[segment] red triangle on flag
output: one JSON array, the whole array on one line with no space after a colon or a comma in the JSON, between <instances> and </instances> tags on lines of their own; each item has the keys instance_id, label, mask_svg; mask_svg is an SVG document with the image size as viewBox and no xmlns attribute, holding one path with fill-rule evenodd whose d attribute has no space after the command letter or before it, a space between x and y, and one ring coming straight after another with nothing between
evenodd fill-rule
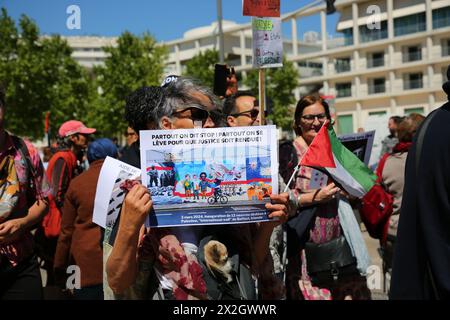
<instances>
[{"instance_id":1,"label":"red triangle on flag","mask_svg":"<svg viewBox=\"0 0 450 320\"><path fill-rule=\"evenodd\" d=\"M309 146L306 152L300 161L300 165L308 166L313 167L322 167L335 168L336 166L334 161L330 139L328 133L328 126L332 124L327 120L321 128Z\"/></svg>"}]
</instances>

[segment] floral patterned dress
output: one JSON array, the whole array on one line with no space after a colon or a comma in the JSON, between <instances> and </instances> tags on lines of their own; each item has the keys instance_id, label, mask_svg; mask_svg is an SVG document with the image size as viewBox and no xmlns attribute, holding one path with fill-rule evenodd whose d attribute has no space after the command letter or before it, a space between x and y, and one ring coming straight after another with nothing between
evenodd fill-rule
<instances>
[{"instance_id":1,"label":"floral patterned dress","mask_svg":"<svg viewBox=\"0 0 450 320\"><path fill-rule=\"evenodd\" d=\"M294 276L292 273L292 268L289 268L291 273L288 277L288 285L294 294L301 294L305 300L329 300L333 299L338 300L350 297L353 299L370 299L370 292L367 288L365 278L356 273L350 277L346 276L340 277L338 281L330 281L330 283L317 283L309 274L307 268L307 258L305 254L305 250L301 250L297 264L294 268ZM328 242L341 236L342 234L338 213L338 200L334 199L326 203L317 205L317 209L313 224L307 237L307 241L319 244ZM313 168L301 166L297 177L294 192L297 197L302 193L307 193L314 192L314 189L310 186ZM301 159L308 147L303 137L299 137L293 142L297 152L298 159Z\"/></svg>"}]
</instances>

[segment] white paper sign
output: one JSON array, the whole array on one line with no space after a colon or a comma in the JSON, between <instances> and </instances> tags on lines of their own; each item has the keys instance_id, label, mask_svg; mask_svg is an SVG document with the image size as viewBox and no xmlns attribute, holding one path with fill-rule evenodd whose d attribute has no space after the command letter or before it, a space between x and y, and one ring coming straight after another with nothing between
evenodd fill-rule
<instances>
[{"instance_id":1,"label":"white paper sign","mask_svg":"<svg viewBox=\"0 0 450 320\"><path fill-rule=\"evenodd\" d=\"M109 157L107 157L104 162L101 169L97 186L94 205L93 222L104 228L113 226L118 216L126 193L119 187L128 179L133 180L140 179L141 175L141 169L129 165L116 159Z\"/></svg>"},{"instance_id":2,"label":"white paper sign","mask_svg":"<svg viewBox=\"0 0 450 320\"><path fill-rule=\"evenodd\" d=\"M281 18L257 17L252 17L253 43L253 68L263 68L282 67L283 49L281 27Z\"/></svg>"}]
</instances>

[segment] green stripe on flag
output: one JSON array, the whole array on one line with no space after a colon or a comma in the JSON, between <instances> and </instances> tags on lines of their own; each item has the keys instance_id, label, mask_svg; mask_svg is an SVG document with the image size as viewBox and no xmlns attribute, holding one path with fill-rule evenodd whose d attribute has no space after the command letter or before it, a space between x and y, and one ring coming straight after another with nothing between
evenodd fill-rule
<instances>
[{"instance_id":1,"label":"green stripe on flag","mask_svg":"<svg viewBox=\"0 0 450 320\"><path fill-rule=\"evenodd\" d=\"M334 131L332 126L329 126L328 131L333 152L335 157L343 167L364 189L366 193L370 190L375 183L376 179L376 175L355 155L342 144L338 139Z\"/></svg>"}]
</instances>

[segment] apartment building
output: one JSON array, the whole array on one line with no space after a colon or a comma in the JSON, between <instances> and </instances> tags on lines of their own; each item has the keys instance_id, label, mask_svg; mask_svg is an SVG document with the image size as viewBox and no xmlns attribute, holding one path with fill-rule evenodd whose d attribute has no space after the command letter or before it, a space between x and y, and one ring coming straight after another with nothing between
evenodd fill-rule
<instances>
[{"instance_id":1,"label":"apartment building","mask_svg":"<svg viewBox=\"0 0 450 320\"><path fill-rule=\"evenodd\" d=\"M327 33L327 16L324 2L305 10L301 9L282 15L283 29L290 29L290 38L283 38L284 53L289 61L293 61L298 69L300 85L294 92L297 99L310 92L317 91L331 99L332 111L337 123L337 132L342 133L355 132L359 127L370 129L371 120L379 118L383 120L390 115L403 115L415 112L426 114L448 100L440 87L446 80L445 71L450 62L450 5L448 0L337 0L335 4L340 19L335 27L337 34L331 38ZM168 47L169 54L165 74L181 74L187 61L203 50L219 48L218 30L216 22L210 25L186 31L183 38L161 43ZM223 21L226 63L235 66L239 78L245 77L247 71L252 68L252 36L250 23L238 24L231 21ZM73 57L87 68L102 63L106 56L101 48L105 45L115 45L117 38L87 37L68 37L69 44L74 48ZM304 33L303 39L299 40L298 33L302 26L302 18L317 16L321 31Z\"/></svg>"}]
</instances>

